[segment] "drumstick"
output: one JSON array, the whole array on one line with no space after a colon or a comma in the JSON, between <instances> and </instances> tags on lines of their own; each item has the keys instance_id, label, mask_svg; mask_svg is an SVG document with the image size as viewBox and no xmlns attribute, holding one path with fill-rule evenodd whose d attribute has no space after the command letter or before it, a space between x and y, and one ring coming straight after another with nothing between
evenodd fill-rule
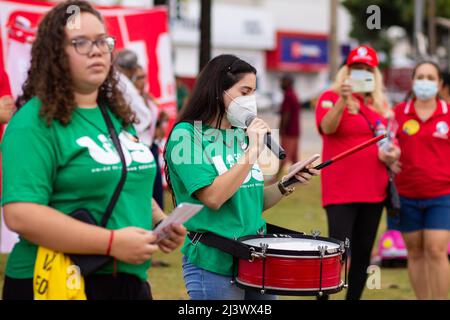
<instances>
[{"instance_id":1,"label":"drumstick","mask_svg":"<svg viewBox=\"0 0 450 320\"><path fill-rule=\"evenodd\" d=\"M320 170L326 167L355 153L387 137L387 133L382 135L377 136L358 145L322 163L314 167L314 169L319 170ZM287 187L297 182L298 181L294 176L288 180L284 182L283 183L283 187ZM309 172L307 168L303 168L300 172Z\"/></svg>"}]
</instances>

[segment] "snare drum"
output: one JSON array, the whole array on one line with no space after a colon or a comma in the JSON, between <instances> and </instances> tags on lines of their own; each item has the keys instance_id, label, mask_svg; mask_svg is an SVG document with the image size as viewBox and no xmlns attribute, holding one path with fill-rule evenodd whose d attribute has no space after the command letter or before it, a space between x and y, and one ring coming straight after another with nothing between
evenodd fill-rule
<instances>
[{"instance_id":1,"label":"snare drum","mask_svg":"<svg viewBox=\"0 0 450 320\"><path fill-rule=\"evenodd\" d=\"M235 279L238 286L247 289L255 289L260 290L264 293L283 295L312 295L319 296L339 292L346 285L341 279L341 268L346 260L346 245L342 242L335 239L304 235L281 235L270 234L266 235L249 236L238 239L252 251L252 256L250 260L238 259L237 275ZM345 282L348 277L345 273Z\"/></svg>"}]
</instances>

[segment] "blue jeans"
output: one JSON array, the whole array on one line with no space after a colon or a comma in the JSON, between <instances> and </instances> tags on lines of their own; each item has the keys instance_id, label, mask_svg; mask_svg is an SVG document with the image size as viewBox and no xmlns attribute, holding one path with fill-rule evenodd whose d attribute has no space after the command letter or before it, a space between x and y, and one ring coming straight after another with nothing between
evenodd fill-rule
<instances>
[{"instance_id":1,"label":"blue jeans","mask_svg":"<svg viewBox=\"0 0 450 320\"><path fill-rule=\"evenodd\" d=\"M429 230L450 230L450 195L447 195L429 199L412 199L404 197L400 197L401 203L401 209L398 224L399 230L403 232L412 232L426 229Z\"/></svg>"},{"instance_id":2,"label":"blue jeans","mask_svg":"<svg viewBox=\"0 0 450 320\"><path fill-rule=\"evenodd\" d=\"M277 300L275 295L262 294L257 291L251 290L244 290L231 283L232 278L211 272L198 267L188 261L186 256L183 256L182 265L184 281L191 300Z\"/></svg>"}]
</instances>

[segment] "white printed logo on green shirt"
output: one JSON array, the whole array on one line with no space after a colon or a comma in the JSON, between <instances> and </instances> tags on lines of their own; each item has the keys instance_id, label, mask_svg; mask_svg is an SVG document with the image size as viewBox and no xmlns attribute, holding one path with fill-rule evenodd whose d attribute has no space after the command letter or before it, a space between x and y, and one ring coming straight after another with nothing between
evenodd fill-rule
<instances>
[{"instance_id":1,"label":"white printed logo on green shirt","mask_svg":"<svg viewBox=\"0 0 450 320\"><path fill-rule=\"evenodd\" d=\"M112 143L102 134L97 137L102 144L100 147L93 139L88 136L81 137L76 141L78 145L88 148L89 154L92 158L92 159L101 164L107 165L118 164L120 163L120 157L113 149ZM144 144L135 142L127 138L122 131L119 136L121 143L127 166L129 166L133 161L144 164L153 162L154 158L150 150Z\"/></svg>"}]
</instances>

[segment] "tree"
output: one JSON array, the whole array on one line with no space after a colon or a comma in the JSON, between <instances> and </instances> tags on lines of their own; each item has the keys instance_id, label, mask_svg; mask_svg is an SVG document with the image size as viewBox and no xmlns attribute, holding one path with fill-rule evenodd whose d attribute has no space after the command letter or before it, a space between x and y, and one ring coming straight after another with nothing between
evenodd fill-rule
<instances>
[{"instance_id":1,"label":"tree","mask_svg":"<svg viewBox=\"0 0 450 320\"><path fill-rule=\"evenodd\" d=\"M375 49L386 52L388 56L392 46L386 35L386 30L392 26L398 26L405 29L410 40L412 43L413 33L414 11L414 1L396 0L374 0L370 1L370 5L376 5L380 7L381 11L381 29L367 29L366 24L369 14L366 12L369 5L367 2L358 0L345 0L341 3L349 12L352 17L352 28L350 36L358 40L363 43L370 43ZM447 0L436 0L436 12L439 17L450 18L450 7ZM448 31L438 27L436 37L437 43L442 43L443 38L448 35ZM428 17L425 13L424 22L424 30L427 30L426 26ZM429 8L425 6L426 10Z\"/></svg>"}]
</instances>

